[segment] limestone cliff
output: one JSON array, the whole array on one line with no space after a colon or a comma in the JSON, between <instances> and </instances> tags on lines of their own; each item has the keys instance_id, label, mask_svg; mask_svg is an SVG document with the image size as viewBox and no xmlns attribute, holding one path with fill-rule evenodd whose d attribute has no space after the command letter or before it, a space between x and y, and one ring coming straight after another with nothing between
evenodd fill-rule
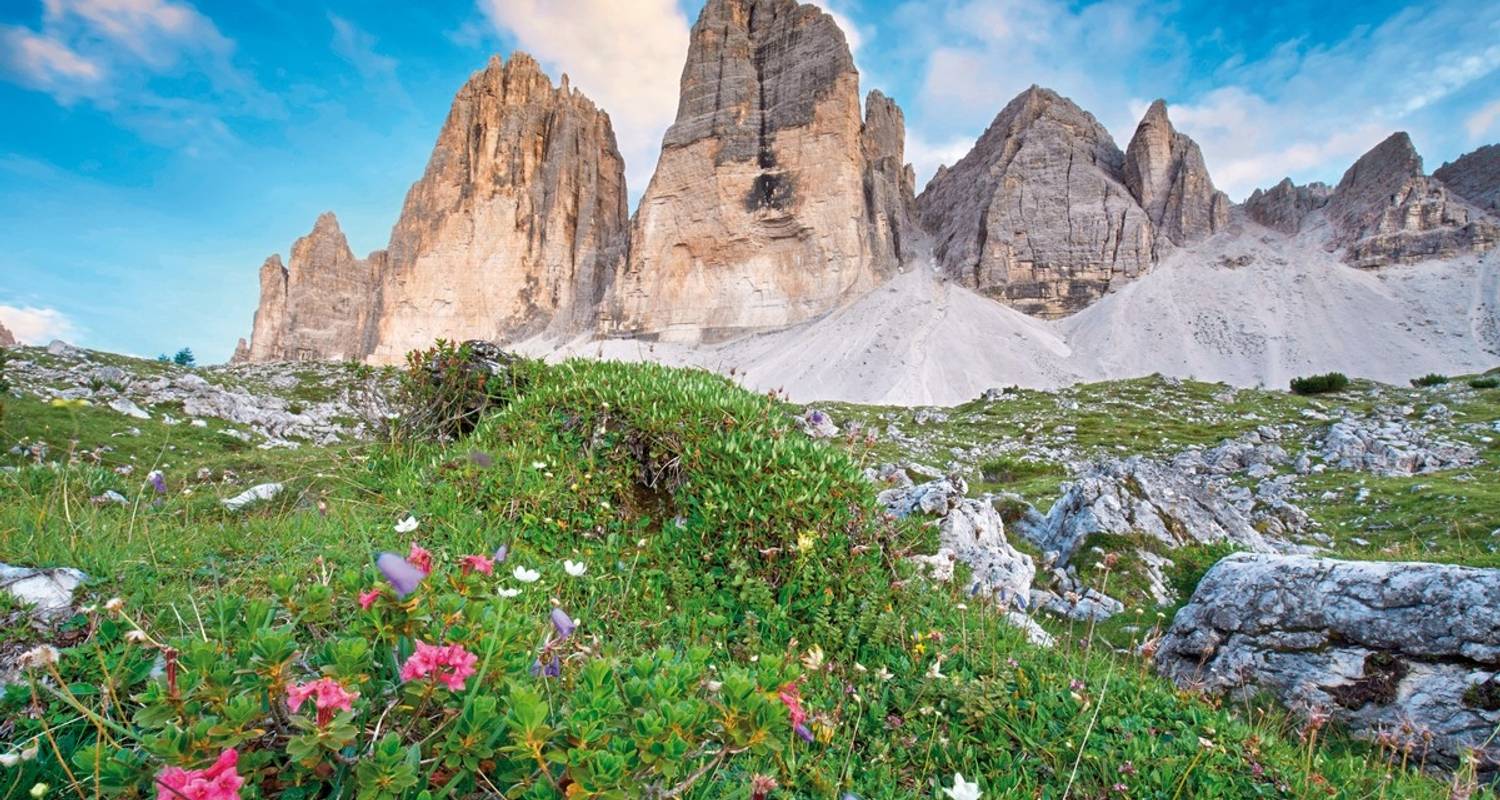
<instances>
[{"instance_id":1,"label":"limestone cliff","mask_svg":"<svg viewBox=\"0 0 1500 800\"><path fill-rule=\"evenodd\" d=\"M1224 193L1216 190L1206 168L1199 146L1190 137L1175 130L1168 116L1165 102L1159 99L1152 103L1127 147L1123 166L1124 182L1154 225L1158 235L1176 245L1184 245L1220 230L1227 224L1230 202Z\"/></svg>"},{"instance_id":2,"label":"limestone cliff","mask_svg":"<svg viewBox=\"0 0 1500 800\"><path fill-rule=\"evenodd\" d=\"M459 90L422 178L411 187L390 239L375 321L366 348L376 362L399 362L409 350L429 346L435 338L510 341L545 332L568 336L588 329L615 263L623 257L628 214L623 164L608 115L568 84L566 75L555 89L531 57L516 52L507 64L495 57Z\"/></svg>"},{"instance_id":3,"label":"limestone cliff","mask_svg":"<svg viewBox=\"0 0 1500 800\"><path fill-rule=\"evenodd\" d=\"M11 331L2 324L0 324L0 347L12 347L16 345L17 341Z\"/></svg>"},{"instance_id":4,"label":"limestone cliff","mask_svg":"<svg viewBox=\"0 0 1500 800\"><path fill-rule=\"evenodd\" d=\"M1432 174L1443 184L1478 208L1492 215L1500 216L1500 144L1489 144L1463 155L1451 163L1446 163Z\"/></svg>"},{"instance_id":5,"label":"limestone cliff","mask_svg":"<svg viewBox=\"0 0 1500 800\"><path fill-rule=\"evenodd\" d=\"M865 119L862 130L861 147L866 166L864 186L866 218L871 254L877 272L885 274L916 257L922 232L918 223L915 200L915 174L912 166L904 161L905 126L903 113L897 104L878 90L872 90L865 99Z\"/></svg>"},{"instance_id":6,"label":"limestone cliff","mask_svg":"<svg viewBox=\"0 0 1500 800\"><path fill-rule=\"evenodd\" d=\"M1034 86L1017 96L1002 110L969 153L951 168L939 171L916 201L923 224L933 238L934 256L947 275L1032 315L1057 318L1076 311L1102 296L1113 282L1140 274L1153 266L1153 224L1122 181L1125 156L1095 118L1055 92Z\"/></svg>"},{"instance_id":7,"label":"limestone cliff","mask_svg":"<svg viewBox=\"0 0 1500 800\"><path fill-rule=\"evenodd\" d=\"M1358 267L1375 267L1393 263L1405 263L1487 249L1500 240L1500 226L1448 189L1443 182L1423 175L1422 160L1405 132L1395 133L1367 153L1346 171L1328 202L1327 213L1336 234L1330 245L1343 248L1346 262Z\"/></svg>"},{"instance_id":8,"label":"limestone cliff","mask_svg":"<svg viewBox=\"0 0 1500 800\"><path fill-rule=\"evenodd\" d=\"M290 361L359 359L364 355L362 344L371 313L373 294L379 274L369 261L355 258L333 212L326 212L319 217L312 231L293 244L289 264L284 267L278 255L270 256L261 268L261 303L255 317L249 361Z\"/></svg>"},{"instance_id":9,"label":"limestone cliff","mask_svg":"<svg viewBox=\"0 0 1500 800\"><path fill-rule=\"evenodd\" d=\"M693 27L675 123L666 132L656 171L640 202L631 230L630 255L613 288L602 320L605 333L691 341L720 339L740 333L781 327L821 315L876 284L896 265L896 251L909 247L900 199L900 180L899 116L883 97L876 98L868 127L861 122L857 72L842 32L827 13L794 0L709 0Z\"/></svg>"},{"instance_id":10,"label":"limestone cliff","mask_svg":"<svg viewBox=\"0 0 1500 800\"><path fill-rule=\"evenodd\" d=\"M1244 203L1244 209L1251 219L1269 228L1291 235L1298 233L1307 217L1327 204L1332 189L1325 184L1317 182L1302 186L1295 185L1290 178L1286 178L1268 190L1256 189Z\"/></svg>"}]
</instances>

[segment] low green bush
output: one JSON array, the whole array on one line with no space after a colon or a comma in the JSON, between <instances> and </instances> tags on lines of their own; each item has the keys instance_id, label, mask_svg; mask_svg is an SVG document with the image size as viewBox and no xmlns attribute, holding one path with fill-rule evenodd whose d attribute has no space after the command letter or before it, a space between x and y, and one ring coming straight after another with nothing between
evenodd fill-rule
<instances>
[{"instance_id":1,"label":"low green bush","mask_svg":"<svg viewBox=\"0 0 1500 800\"><path fill-rule=\"evenodd\" d=\"M1470 380L1468 384L1471 387L1477 389L1491 389L1500 387L1500 377L1481 377Z\"/></svg>"},{"instance_id":2,"label":"low green bush","mask_svg":"<svg viewBox=\"0 0 1500 800\"><path fill-rule=\"evenodd\" d=\"M1300 395L1312 395L1342 391L1349 385L1349 378L1340 372L1328 372L1330 373L1295 378L1290 381L1290 388L1293 393Z\"/></svg>"},{"instance_id":3,"label":"low green bush","mask_svg":"<svg viewBox=\"0 0 1500 800\"><path fill-rule=\"evenodd\" d=\"M1436 386L1449 383L1449 378L1444 375L1434 373L1430 373L1413 379L1410 382L1413 387L1420 388Z\"/></svg>"}]
</instances>

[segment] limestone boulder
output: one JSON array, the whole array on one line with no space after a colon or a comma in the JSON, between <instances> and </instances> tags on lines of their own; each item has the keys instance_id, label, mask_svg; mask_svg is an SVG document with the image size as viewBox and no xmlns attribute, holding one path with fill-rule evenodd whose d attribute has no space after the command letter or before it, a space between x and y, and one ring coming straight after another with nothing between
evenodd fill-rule
<instances>
[{"instance_id":1,"label":"limestone boulder","mask_svg":"<svg viewBox=\"0 0 1500 800\"><path fill-rule=\"evenodd\" d=\"M1211 567L1158 645L1154 659L1157 670L1181 685L1238 698L1265 690L1304 715L1329 716L1362 737L1413 748L1411 760L1452 767L1477 747L1481 772L1500 768L1500 747L1489 741L1500 719L1500 570L1422 563L1347 562L1300 555L1236 554Z\"/></svg>"},{"instance_id":2,"label":"limestone boulder","mask_svg":"<svg viewBox=\"0 0 1500 800\"><path fill-rule=\"evenodd\" d=\"M1175 245L1184 245L1212 234L1227 226L1230 202L1226 194L1215 189L1197 143L1173 127L1164 101L1159 99L1152 103L1136 130L1126 150L1123 166L1124 182L1154 225L1157 235Z\"/></svg>"},{"instance_id":3,"label":"limestone boulder","mask_svg":"<svg viewBox=\"0 0 1500 800\"><path fill-rule=\"evenodd\" d=\"M934 258L942 270L954 280L1033 315L1054 319L1072 313L1099 299L1113 284L1138 276L1151 268L1155 258L1153 223L1124 183L1124 156L1103 126L1091 115L1051 90L1033 86L1015 98L1002 110L969 153L952 167L938 171L917 200L920 217L932 240Z\"/></svg>"}]
</instances>

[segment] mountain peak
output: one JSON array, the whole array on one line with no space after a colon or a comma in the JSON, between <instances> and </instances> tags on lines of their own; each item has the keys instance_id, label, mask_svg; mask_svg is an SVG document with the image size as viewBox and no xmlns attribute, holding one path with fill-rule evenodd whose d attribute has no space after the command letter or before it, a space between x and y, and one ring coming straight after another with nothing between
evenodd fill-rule
<instances>
[{"instance_id":1,"label":"mountain peak","mask_svg":"<svg viewBox=\"0 0 1500 800\"><path fill-rule=\"evenodd\" d=\"M1209 235L1227 225L1230 204L1226 195L1216 190L1209 175L1198 144L1188 136L1175 130L1169 118L1165 101L1158 99L1151 104L1138 126L1127 148L1123 166L1124 182L1149 216L1159 235L1178 246Z\"/></svg>"}]
</instances>

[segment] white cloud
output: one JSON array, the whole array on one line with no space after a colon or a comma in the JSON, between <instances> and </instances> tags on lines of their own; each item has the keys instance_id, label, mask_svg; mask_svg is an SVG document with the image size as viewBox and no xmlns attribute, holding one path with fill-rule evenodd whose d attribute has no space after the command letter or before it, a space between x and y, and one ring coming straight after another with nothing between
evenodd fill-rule
<instances>
[{"instance_id":1,"label":"white cloud","mask_svg":"<svg viewBox=\"0 0 1500 800\"><path fill-rule=\"evenodd\" d=\"M93 90L105 76L105 70L100 64L76 52L64 43L21 27L7 26L0 29L0 46L7 55L1 56L5 72L13 75L24 85L59 96L69 102L84 90Z\"/></svg>"},{"instance_id":2,"label":"white cloud","mask_svg":"<svg viewBox=\"0 0 1500 800\"><path fill-rule=\"evenodd\" d=\"M20 343L31 345L44 345L55 339L60 339L75 342L80 331L70 318L56 309L25 306L20 307L0 304L0 324L9 329Z\"/></svg>"},{"instance_id":3,"label":"white cloud","mask_svg":"<svg viewBox=\"0 0 1500 800\"><path fill-rule=\"evenodd\" d=\"M1496 121L1500 119L1500 100L1496 100L1482 107L1466 118L1464 125L1470 141L1476 141L1480 139L1495 126Z\"/></svg>"},{"instance_id":4,"label":"white cloud","mask_svg":"<svg viewBox=\"0 0 1500 800\"><path fill-rule=\"evenodd\" d=\"M940 165L952 166L974 146L974 139L967 137L955 137L935 142L930 142L920 134L909 131L905 147L905 159L911 163L916 174L916 190L919 194Z\"/></svg>"},{"instance_id":5,"label":"white cloud","mask_svg":"<svg viewBox=\"0 0 1500 800\"><path fill-rule=\"evenodd\" d=\"M680 77L689 42L689 23L674 0L641 0L629 4L612 0L481 0L481 8L498 28L513 35L521 49L537 57L554 76L566 71L572 83L609 113L627 166L627 179L633 195L643 191L655 167L662 135L675 117Z\"/></svg>"},{"instance_id":6,"label":"white cloud","mask_svg":"<svg viewBox=\"0 0 1500 800\"><path fill-rule=\"evenodd\" d=\"M375 37L349 20L330 12L326 14L334 32L332 44L333 51L354 66L363 78L379 85L382 91L405 98L405 93L397 76L398 60L376 51L377 41Z\"/></svg>"}]
</instances>

